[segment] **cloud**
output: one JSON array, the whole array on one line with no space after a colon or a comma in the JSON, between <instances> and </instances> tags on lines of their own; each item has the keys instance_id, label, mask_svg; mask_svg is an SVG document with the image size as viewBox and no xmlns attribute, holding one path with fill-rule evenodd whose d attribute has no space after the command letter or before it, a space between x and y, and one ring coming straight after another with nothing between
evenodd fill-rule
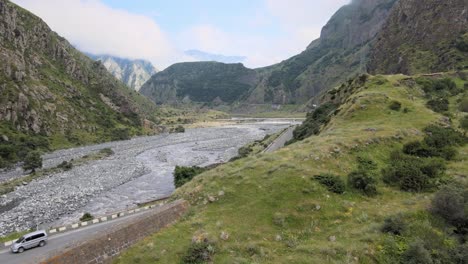
<instances>
[{"instance_id":1,"label":"cloud","mask_svg":"<svg viewBox=\"0 0 468 264\"><path fill-rule=\"evenodd\" d=\"M350 2L350 0L263 0L255 11L243 16L239 14L236 28L223 27L223 24L210 21L210 16L206 17L204 24L187 24L179 31L165 32L155 21L159 18L148 14L159 14L159 10L148 10L146 14L136 14L125 10L113 8L105 4L100 0L12 0L44 19L51 28L66 38L80 50L96 54L106 54L129 58L138 58L150 60L156 67L162 69L173 63L184 61L194 61L192 57L185 55L183 51L191 49L196 49L212 53L227 55L246 56L245 64L249 67L260 67L274 64L297 54L306 48L311 41L319 37L321 28L336 10L341 6ZM231 12L228 10L220 10L216 12ZM172 14L164 14L168 18ZM176 15L172 19L177 20Z\"/></svg>"},{"instance_id":2,"label":"cloud","mask_svg":"<svg viewBox=\"0 0 468 264\"><path fill-rule=\"evenodd\" d=\"M158 67L164 67L171 63L180 56L171 43L170 39L154 20L146 16L131 13L124 10L115 9L105 5L97 0L13 0L18 4L44 19L51 28L66 38L80 50L96 54L107 54L130 58L140 58L149 60Z\"/></svg>"}]
</instances>

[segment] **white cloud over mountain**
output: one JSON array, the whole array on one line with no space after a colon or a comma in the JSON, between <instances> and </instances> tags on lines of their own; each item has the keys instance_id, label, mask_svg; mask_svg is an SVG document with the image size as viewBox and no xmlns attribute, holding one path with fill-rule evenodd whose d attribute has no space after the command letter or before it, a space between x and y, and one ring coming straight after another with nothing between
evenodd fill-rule
<instances>
[{"instance_id":1,"label":"white cloud over mountain","mask_svg":"<svg viewBox=\"0 0 468 264\"><path fill-rule=\"evenodd\" d=\"M242 18L238 25L251 27L248 34L240 30L233 32L211 23L188 25L179 32L167 32L151 17L108 6L97 0L12 0L16 3L39 16L54 30L66 38L81 50L96 54L106 54L123 57L147 59L160 69L176 62L193 60L193 58L186 56L183 51L189 49L196 49L219 54L246 56L245 64L250 67L259 67L276 63L302 51L313 40L319 37L321 28L331 15L341 6L349 2L349 0L265 0L254 17ZM278 28L283 34L262 34L262 28L266 25L274 23ZM258 32L252 33L256 27Z\"/></svg>"}]
</instances>

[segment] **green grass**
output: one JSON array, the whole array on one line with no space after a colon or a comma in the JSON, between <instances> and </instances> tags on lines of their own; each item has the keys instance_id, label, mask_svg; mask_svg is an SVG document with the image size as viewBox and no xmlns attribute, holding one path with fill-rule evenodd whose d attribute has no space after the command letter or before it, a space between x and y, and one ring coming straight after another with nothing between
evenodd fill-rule
<instances>
[{"instance_id":1,"label":"green grass","mask_svg":"<svg viewBox=\"0 0 468 264\"><path fill-rule=\"evenodd\" d=\"M17 232L11 233L6 236L0 237L0 243L2 243L10 241L15 240L26 234L30 232L32 232L32 230L25 230L27 231Z\"/></svg>"},{"instance_id":2,"label":"green grass","mask_svg":"<svg viewBox=\"0 0 468 264\"><path fill-rule=\"evenodd\" d=\"M329 173L338 175L346 181L346 175L357 167L356 158L362 155L377 162L378 171L387 165L390 152L401 148L404 143L423 137L422 129L429 124L438 122L442 116L426 108L426 101L420 89L404 85L406 76L398 75L384 77L387 81L378 85L374 76L362 87L349 97L319 136L314 136L293 144L274 153L260 154L223 165L197 176L191 181L177 190L172 199L183 198L189 201L192 206L186 216L176 224L146 238L122 254L114 263L180 263L194 237L206 237L216 245L213 263L375 263L381 257L382 241L386 236L379 231L384 219L399 212L406 213L424 211L428 204L431 193L408 193L386 186L379 178L377 187L379 194L371 199L348 187L343 195L332 193L313 179L314 174ZM461 149L459 160L449 163L449 174L454 175L461 174L466 180L467 147ZM402 109L408 108L409 112L389 110L388 105L394 100L402 102ZM222 231L229 233L229 240L219 239ZM207 204L207 196L217 196L218 200ZM330 241L330 236L335 236L337 241ZM218 197L219 191L224 191L224 195Z\"/></svg>"}]
</instances>

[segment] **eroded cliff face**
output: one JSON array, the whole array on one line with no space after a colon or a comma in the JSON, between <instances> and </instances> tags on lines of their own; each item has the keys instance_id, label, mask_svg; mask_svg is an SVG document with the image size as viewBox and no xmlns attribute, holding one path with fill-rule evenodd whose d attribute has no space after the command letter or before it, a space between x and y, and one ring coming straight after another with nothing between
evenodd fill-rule
<instances>
[{"instance_id":1,"label":"eroded cliff face","mask_svg":"<svg viewBox=\"0 0 468 264\"><path fill-rule=\"evenodd\" d=\"M0 0L0 125L12 127L22 132L49 135L81 130L85 132L92 133L99 129L109 129L119 124L140 127L140 114L152 112L152 106L134 92L128 89L108 73L101 63L93 61L75 49L64 39L51 30L42 20L25 10L6 0ZM142 107L137 104L138 99L146 103ZM109 100L102 100L102 95Z\"/></svg>"},{"instance_id":2,"label":"eroded cliff face","mask_svg":"<svg viewBox=\"0 0 468 264\"><path fill-rule=\"evenodd\" d=\"M142 85L152 77L158 70L148 61L139 59L135 59L135 60L106 55L97 55L87 54L88 56L97 61L101 61L102 63L113 76L131 88L139 91Z\"/></svg>"},{"instance_id":3,"label":"eroded cliff face","mask_svg":"<svg viewBox=\"0 0 468 264\"><path fill-rule=\"evenodd\" d=\"M381 73L385 74L400 73L408 74L425 73L454 70L468 67L468 18L468 0L400 0L394 8L386 23L379 34L370 56L369 69L370 73Z\"/></svg>"}]
</instances>

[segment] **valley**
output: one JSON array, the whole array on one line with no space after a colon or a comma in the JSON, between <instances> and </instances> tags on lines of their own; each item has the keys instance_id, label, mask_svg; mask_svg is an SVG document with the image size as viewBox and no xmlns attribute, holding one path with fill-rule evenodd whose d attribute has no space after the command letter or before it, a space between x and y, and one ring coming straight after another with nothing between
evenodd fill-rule
<instances>
[{"instance_id":1,"label":"valley","mask_svg":"<svg viewBox=\"0 0 468 264\"><path fill-rule=\"evenodd\" d=\"M293 120L267 119L255 122L250 121L218 127L188 129L185 133L168 134L146 137L140 137L124 141L111 142L97 145L61 150L44 155L44 168L53 168L61 163L96 153L103 149L110 149L115 153L106 158L92 161L65 171L50 174L32 181L29 184L17 187L15 191L2 196L0 200L0 230L2 235L18 230L24 230L38 226L43 228L74 223L87 211L95 215L103 215L134 207L138 204L169 196L174 190L172 173L176 165L189 166L204 166L227 161L237 154L237 149L252 141L261 139L267 134L275 133L294 123ZM18 177L18 174L9 173L9 178Z\"/></svg>"}]
</instances>

